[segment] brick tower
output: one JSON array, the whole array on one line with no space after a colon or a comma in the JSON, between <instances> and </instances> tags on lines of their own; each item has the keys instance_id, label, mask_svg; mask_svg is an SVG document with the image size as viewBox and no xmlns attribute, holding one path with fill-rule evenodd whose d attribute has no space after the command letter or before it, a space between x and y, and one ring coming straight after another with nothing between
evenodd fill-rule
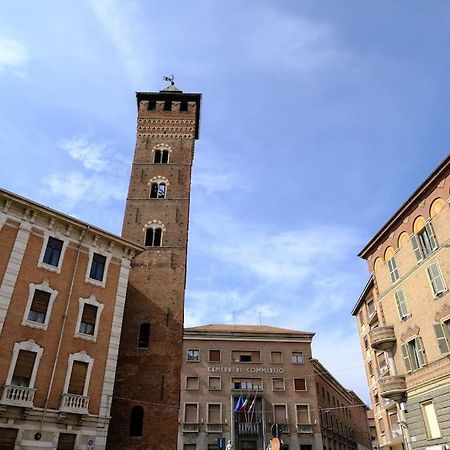
<instances>
[{"instance_id":1,"label":"brick tower","mask_svg":"<svg viewBox=\"0 0 450 450\"><path fill-rule=\"evenodd\" d=\"M122 232L123 238L147 246L147 251L134 258L130 274L122 330L108 439L108 449L176 449L181 369L187 246L191 172L195 141L198 137L199 118L201 94L182 93L172 83L169 87L159 92L137 92L138 112L137 137Z\"/></svg>"}]
</instances>

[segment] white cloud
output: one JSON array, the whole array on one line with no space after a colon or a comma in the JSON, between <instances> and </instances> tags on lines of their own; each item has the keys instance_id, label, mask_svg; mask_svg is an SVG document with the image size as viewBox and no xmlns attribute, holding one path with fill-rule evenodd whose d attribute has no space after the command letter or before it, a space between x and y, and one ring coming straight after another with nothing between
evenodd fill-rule
<instances>
[{"instance_id":1,"label":"white cloud","mask_svg":"<svg viewBox=\"0 0 450 450\"><path fill-rule=\"evenodd\" d=\"M20 77L26 76L26 67L29 60L29 56L27 48L21 43L15 40L4 38L0 38L0 73L9 71Z\"/></svg>"},{"instance_id":2,"label":"white cloud","mask_svg":"<svg viewBox=\"0 0 450 450\"><path fill-rule=\"evenodd\" d=\"M84 138L73 138L62 141L59 145L59 147L68 152L69 155L76 160L80 161L86 169L99 172L105 170L107 163L106 159L103 157L106 149L106 145L93 143Z\"/></svg>"}]
</instances>

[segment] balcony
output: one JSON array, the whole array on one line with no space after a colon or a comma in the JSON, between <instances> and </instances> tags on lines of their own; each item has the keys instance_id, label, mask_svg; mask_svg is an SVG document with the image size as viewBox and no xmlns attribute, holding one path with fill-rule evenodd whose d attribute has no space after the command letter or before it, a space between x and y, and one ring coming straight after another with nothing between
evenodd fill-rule
<instances>
[{"instance_id":1,"label":"balcony","mask_svg":"<svg viewBox=\"0 0 450 450\"><path fill-rule=\"evenodd\" d=\"M223 424L221 423L207 423L207 432L210 433L222 433L223 429Z\"/></svg>"},{"instance_id":2,"label":"balcony","mask_svg":"<svg viewBox=\"0 0 450 450\"><path fill-rule=\"evenodd\" d=\"M183 432L190 433L188 432L194 433L199 432L199 423L189 423L185 422L182 424L183 428Z\"/></svg>"},{"instance_id":3,"label":"balcony","mask_svg":"<svg viewBox=\"0 0 450 450\"><path fill-rule=\"evenodd\" d=\"M238 431L239 435L255 435L259 434L260 427L260 423L258 422L240 422L242 423L238 423Z\"/></svg>"},{"instance_id":4,"label":"balcony","mask_svg":"<svg viewBox=\"0 0 450 450\"><path fill-rule=\"evenodd\" d=\"M381 327L377 327L372 329L369 334L371 339L371 343L372 348L376 350L387 351L392 350L395 344L396 340L393 326L383 326Z\"/></svg>"},{"instance_id":5,"label":"balcony","mask_svg":"<svg viewBox=\"0 0 450 450\"><path fill-rule=\"evenodd\" d=\"M312 424L297 424L297 433L304 434L311 434L313 433L313 429Z\"/></svg>"},{"instance_id":6,"label":"balcony","mask_svg":"<svg viewBox=\"0 0 450 450\"><path fill-rule=\"evenodd\" d=\"M405 377L400 375L392 376L386 376L380 379L379 380L379 392L382 397L386 399L390 399L398 403L405 400L406 396L406 384Z\"/></svg>"},{"instance_id":7,"label":"balcony","mask_svg":"<svg viewBox=\"0 0 450 450\"><path fill-rule=\"evenodd\" d=\"M89 401L89 397L73 394L67 393L62 395L60 410L62 412L80 414L88 414Z\"/></svg>"},{"instance_id":8,"label":"balcony","mask_svg":"<svg viewBox=\"0 0 450 450\"><path fill-rule=\"evenodd\" d=\"M11 385L4 385L1 401L0 400L1 404L8 405L24 407L32 407L33 405L34 394L37 389L27 387L23 387Z\"/></svg>"}]
</instances>

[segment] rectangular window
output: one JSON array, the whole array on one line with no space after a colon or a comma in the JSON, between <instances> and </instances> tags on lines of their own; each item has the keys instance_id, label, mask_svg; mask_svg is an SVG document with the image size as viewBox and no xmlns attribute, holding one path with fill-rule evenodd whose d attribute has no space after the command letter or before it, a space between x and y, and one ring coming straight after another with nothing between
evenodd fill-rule
<instances>
[{"instance_id":1,"label":"rectangular window","mask_svg":"<svg viewBox=\"0 0 450 450\"><path fill-rule=\"evenodd\" d=\"M97 253L94 253L93 255L90 272L89 278L99 281L103 281L103 279L106 263L106 257Z\"/></svg>"},{"instance_id":2,"label":"rectangular window","mask_svg":"<svg viewBox=\"0 0 450 450\"><path fill-rule=\"evenodd\" d=\"M232 362L235 362L260 363L260 352L258 351L232 351Z\"/></svg>"},{"instance_id":3,"label":"rectangular window","mask_svg":"<svg viewBox=\"0 0 450 450\"><path fill-rule=\"evenodd\" d=\"M295 364L304 364L304 359L303 352L292 352L292 363Z\"/></svg>"},{"instance_id":4,"label":"rectangular window","mask_svg":"<svg viewBox=\"0 0 450 450\"><path fill-rule=\"evenodd\" d=\"M199 388L199 378L196 376L187 376L186 379L186 390L198 390Z\"/></svg>"},{"instance_id":5,"label":"rectangular window","mask_svg":"<svg viewBox=\"0 0 450 450\"><path fill-rule=\"evenodd\" d=\"M284 391L285 389L285 383L284 378L274 378L273 377L272 382L273 391Z\"/></svg>"},{"instance_id":6,"label":"rectangular window","mask_svg":"<svg viewBox=\"0 0 450 450\"><path fill-rule=\"evenodd\" d=\"M187 352L187 362L200 362L200 350L198 349L188 349Z\"/></svg>"},{"instance_id":7,"label":"rectangular window","mask_svg":"<svg viewBox=\"0 0 450 450\"><path fill-rule=\"evenodd\" d=\"M427 269L428 276L432 287L433 292L435 297L443 293L447 290L440 268L438 263L434 261L434 263L430 265Z\"/></svg>"},{"instance_id":8,"label":"rectangular window","mask_svg":"<svg viewBox=\"0 0 450 450\"><path fill-rule=\"evenodd\" d=\"M450 320L441 323L435 324L434 327L435 332L438 344L441 354L445 354L449 353L450 349Z\"/></svg>"},{"instance_id":9,"label":"rectangular window","mask_svg":"<svg viewBox=\"0 0 450 450\"><path fill-rule=\"evenodd\" d=\"M184 419L185 423L198 423L198 415L197 413L198 409L198 405L194 403L186 403L185 406L185 410Z\"/></svg>"},{"instance_id":10,"label":"rectangular window","mask_svg":"<svg viewBox=\"0 0 450 450\"><path fill-rule=\"evenodd\" d=\"M411 314L409 310L408 302L403 290L399 290L395 292L395 297L398 311L400 319L403 320L411 316Z\"/></svg>"},{"instance_id":11,"label":"rectangular window","mask_svg":"<svg viewBox=\"0 0 450 450\"><path fill-rule=\"evenodd\" d=\"M43 263L56 267L58 267L60 259L63 246L63 241L59 239L53 237L49 237L47 243L43 259Z\"/></svg>"},{"instance_id":12,"label":"rectangular window","mask_svg":"<svg viewBox=\"0 0 450 450\"><path fill-rule=\"evenodd\" d=\"M421 261L435 250L436 250L438 246L431 223L427 222L424 228L416 235L411 235L411 240L416 258L418 263Z\"/></svg>"},{"instance_id":13,"label":"rectangular window","mask_svg":"<svg viewBox=\"0 0 450 450\"><path fill-rule=\"evenodd\" d=\"M11 384L15 386L30 387L31 378L35 362L36 356L36 352L23 350L19 350L19 352L16 363L11 382Z\"/></svg>"},{"instance_id":14,"label":"rectangular window","mask_svg":"<svg viewBox=\"0 0 450 450\"><path fill-rule=\"evenodd\" d=\"M395 259L395 257L393 257L387 261L390 274L392 282L394 283L399 280L399 273Z\"/></svg>"},{"instance_id":15,"label":"rectangular window","mask_svg":"<svg viewBox=\"0 0 450 450\"><path fill-rule=\"evenodd\" d=\"M85 334L93 336L95 331L97 312L98 308L96 306L88 304L84 304L83 309L79 330L79 333Z\"/></svg>"},{"instance_id":16,"label":"rectangular window","mask_svg":"<svg viewBox=\"0 0 450 450\"><path fill-rule=\"evenodd\" d=\"M306 391L306 379L304 378L294 378L294 390L297 391Z\"/></svg>"},{"instance_id":17,"label":"rectangular window","mask_svg":"<svg viewBox=\"0 0 450 450\"><path fill-rule=\"evenodd\" d=\"M426 365L426 358L421 338L417 337L401 345L402 353L406 370L408 372L415 370L425 365Z\"/></svg>"},{"instance_id":18,"label":"rectangular window","mask_svg":"<svg viewBox=\"0 0 450 450\"><path fill-rule=\"evenodd\" d=\"M240 390L262 390L262 380L259 378L247 379L243 379L233 378L232 381L232 385L233 389Z\"/></svg>"},{"instance_id":19,"label":"rectangular window","mask_svg":"<svg viewBox=\"0 0 450 450\"><path fill-rule=\"evenodd\" d=\"M209 350L209 361L212 362L220 362L221 360L221 354L220 350Z\"/></svg>"},{"instance_id":20,"label":"rectangular window","mask_svg":"<svg viewBox=\"0 0 450 450\"><path fill-rule=\"evenodd\" d=\"M57 450L75 450L76 434L62 433L61 434L60 432L58 439Z\"/></svg>"},{"instance_id":21,"label":"rectangular window","mask_svg":"<svg viewBox=\"0 0 450 450\"><path fill-rule=\"evenodd\" d=\"M86 379L88 364L80 361L73 361L72 372L70 378L68 389L68 393L73 394L80 395L84 395L84 390Z\"/></svg>"},{"instance_id":22,"label":"rectangular window","mask_svg":"<svg viewBox=\"0 0 450 450\"><path fill-rule=\"evenodd\" d=\"M220 424L221 422L221 404L219 403L209 403L208 406L208 417L207 419L209 424Z\"/></svg>"},{"instance_id":23,"label":"rectangular window","mask_svg":"<svg viewBox=\"0 0 450 450\"><path fill-rule=\"evenodd\" d=\"M50 293L37 289L33 293L33 298L30 309L28 315L28 320L34 322L41 323L41 324L45 323L45 320L50 299Z\"/></svg>"},{"instance_id":24,"label":"rectangular window","mask_svg":"<svg viewBox=\"0 0 450 450\"><path fill-rule=\"evenodd\" d=\"M434 406L432 401L425 403L421 404L423 418L427 433L427 438L432 439L441 438L441 433Z\"/></svg>"},{"instance_id":25,"label":"rectangular window","mask_svg":"<svg viewBox=\"0 0 450 450\"><path fill-rule=\"evenodd\" d=\"M297 424L310 424L311 422L310 420L309 405L305 404L303 405L296 405L296 416Z\"/></svg>"},{"instance_id":26,"label":"rectangular window","mask_svg":"<svg viewBox=\"0 0 450 450\"><path fill-rule=\"evenodd\" d=\"M387 363L386 358L384 353L380 353L378 354L377 355L377 359L379 370L380 376L384 376L384 375L388 374L389 370L388 364Z\"/></svg>"},{"instance_id":27,"label":"rectangular window","mask_svg":"<svg viewBox=\"0 0 450 450\"><path fill-rule=\"evenodd\" d=\"M208 386L209 390L221 390L221 377L217 376L210 376L208 380Z\"/></svg>"},{"instance_id":28,"label":"rectangular window","mask_svg":"<svg viewBox=\"0 0 450 450\"><path fill-rule=\"evenodd\" d=\"M287 416L287 410L286 405L282 404L275 404L274 406L273 404L274 412L274 421L279 424L284 424L288 423Z\"/></svg>"},{"instance_id":29,"label":"rectangular window","mask_svg":"<svg viewBox=\"0 0 450 450\"><path fill-rule=\"evenodd\" d=\"M282 353L281 351L271 351L271 363L274 364L279 364L283 362Z\"/></svg>"},{"instance_id":30,"label":"rectangular window","mask_svg":"<svg viewBox=\"0 0 450 450\"><path fill-rule=\"evenodd\" d=\"M376 312L376 308L375 303L373 299L371 299L367 302L367 306L368 314L369 318L372 318Z\"/></svg>"}]
</instances>

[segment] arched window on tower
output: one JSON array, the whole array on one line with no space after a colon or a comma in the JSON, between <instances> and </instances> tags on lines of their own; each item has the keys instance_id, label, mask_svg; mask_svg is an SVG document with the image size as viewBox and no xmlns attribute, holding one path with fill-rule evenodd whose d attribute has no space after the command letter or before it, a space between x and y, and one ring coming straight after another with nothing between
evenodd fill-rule
<instances>
[{"instance_id":1,"label":"arched window on tower","mask_svg":"<svg viewBox=\"0 0 450 450\"><path fill-rule=\"evenodd\" d=\"M145 242L145 246L150 247L158 247L162 245L162 233L163 231L161 227L149 227L146 229Z\"/></svg>"},{"instance_id":2,"label":"arched window on tower","mask_svg":"<svg viewBox=\"0 0 450 450\"><path fill-rule=\"evenodd\" d=\"M143 423L144 411L142 407L140 406L134 406L131 413L130 424L129 434L133 437L141 437L143 433Z\"/></svg>"},{"instance_id":3,"label":"arched window on tower","mask_svg":"<svg viewBox=\"0 0 450 450\"><path fill-rule=\"evenodd\" d=\"M154 163L157 164L167 164L169 160L169 150L165 149L162 150L158 149L154 151Z\"/></svg>"},{"instance_id":4,"label":"arched window on tower","mask_svg":"<svg viewBox=\"0 0 450 450\"><path fill-rule=\"evenodd\" d=\"M150 196L150 198L165 198L166 196L166 183L164 182L158 182L156 181L151 183Z\"/></svg>"},{"instance_id":5,"label":"arched window on tower","mask_svg":"<svg viewBox=\"0 0 450 450\"><path fill-rule=\"evenodd\" d=\"M141 323L139 331L138 344L138 348L149 348L150 327L150 323Z\"/></svg>"}]
</instances>

